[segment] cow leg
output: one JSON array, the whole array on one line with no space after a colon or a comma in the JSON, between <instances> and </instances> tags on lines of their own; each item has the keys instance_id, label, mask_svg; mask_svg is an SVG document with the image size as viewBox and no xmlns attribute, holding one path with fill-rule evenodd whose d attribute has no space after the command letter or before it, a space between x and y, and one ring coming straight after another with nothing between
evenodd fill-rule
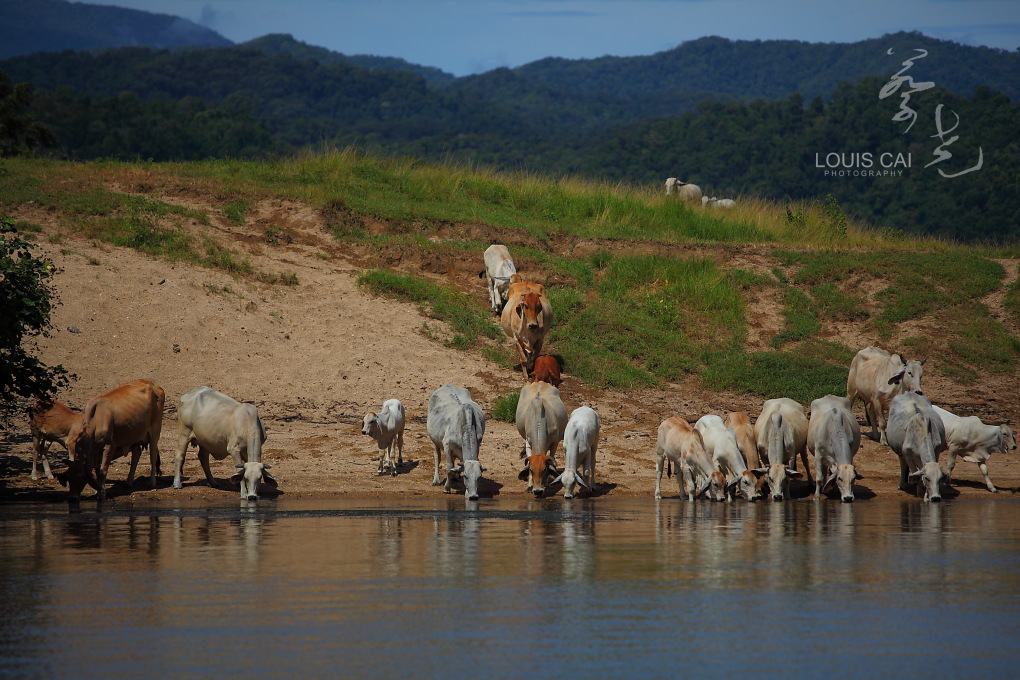
<instances>
[{"instance_id":1,"label":"cow leg","mask_svg":"<svg viewBox=\"0 0 1020 680\"><path fill-rule=\"evenodd\" d=\"M697 487L695 483L695 476L691 467L687 461L682 459L679 465L680 469L677 476L682 500L697 500L697 494L696 496Z\"/></svg>"},{"instance_id":2,"label":"cow leg","mask_svg":"<svg viewBox=\"0 0 1020 680\"><path fill-rule=\"evenodd\" d=\"M378 460L377 475L381 475L383 473L385 465L389 459L388 449L380 443L378 453Z\"/></svg>"},{"instance_id":3,"label":"cow leg","mask_svg":"<svg viewBox=\"0 0 1020 680\"><path fill-rule=\"evenodd\" d=\"M951 446L947 453L948 461L948 465L946 481L947 484L950 483L954 468L956 464L957 453L958 453L956 448Z\"/></svg>"},{"instance_id":4,"label":"cow leg","mask_svg":"<svg viewBox=\"0 0 1020 680\"><path fill-rule=\"evenodd\" d=\"M437 486L441 483L440 478L439 472L440 466L440 459L441 449L439 445L435 445L434 460L435 464L434 473L434 478L432 484L433 486Z\"/></svg>"},{"instance_id":5,"label":"cow leg","mask_svg":"<svg viewBox=\"0 0 1020 680\"><path fill-rule=\"evenodd\" d=\"M182 481L183 469L188 448L192 434L190 429L182 427L179 431L178 444L177 450L175 456L175 475L173 483L173 487L177 489L182 489Z\"/></svg>"},{"instance_id":6,"label":"cow leg","mask_svg":"<svg viewBox=\"0 0 1020 680\"><path fill-rule=\"evenodd\" d=\"M656 500L661 499L661 480L664 460L664 456L661 450L657 450L656 468L656 484L654 496Z\"/></svg>"},{"instance_id":7,"label":"cow leg","mask_svg":"<svg viewBox=\"0 0 1020 680\"><path fill-rule=\"evenodd\" d=\"M447 445L444 445L445 458L447 473L443 493L448 494L452 493L453 475L451 470L453 466L453 456Z\"/></svg>"},{"instance_id":8,"label":"cow leg","mask_svg":"<svg viewBox=\"0 0 1020 680\"><path fill-rule=\"evenodd\" d=\"M126 482L129 487L133 485L136 472L136 468L140 458L141 452L141 446L138 444L134 444L129 447L131 456L129 473Z\"/></svg>"},{"instance_id":9,"label":"cow leg","mask_svg":"<svg viewBox=\"0 0 1020 680\"><path fill-rule=\"evenodd\" d=\"M199 445L197 455L199 461L202 467L206 477L208 485L212 488L218 488L219 484L211 472L209 460L209 451Z\"/></svg>"},{"instance_id":10,"label":"cow leg","mask_svg":"<svg viewBox=\"0 0 1020 680\"><path fill-rule=\"evenodd\" d=\"M49 479L54 479L48 459L48 452L51 442L41 440L35 443L33 451L33 461L31 479L38 480L37 463L37 459L41 457L45 476Z\"/></svg>"},{"instance_id":11,"label":"cow leg","mask_svg":"<svg viewBox=\"0 0 1020 680\"><path fill-rule=\"evenodd\" d=\"M984 478L985 484L989 491L993 493L997 492L996 488L990 479L988 472L987 464L985 462L981 462L978 464L981 472ZM948 477L946 482L948 486Z\"/></svg>"},{"instance_id":12,"label":"cow leg","mask_svg":"<svg viewBox=\"0 0 1020 680\"><path fill-rule=\"evenodd\" d=\"M398 472L397 469L397 465L395 453L396 445L396 436L394 436L389 445L387 452L387 457L391 475L396 476Z\"/></svg>"},{"instance_id":13,"label":"cow leg","mask_svg":"<svg viewBox=\"0 0 1020 680\"><path fill-rule=\"evenodd\" d=\"M908 468L907 464L905 460L902 456L898 456L900 464L900 470L899 489L907 492L907 484Z\"/></svg>"},{"instance_id":14,"label":"cow leg","mask_svg":"<svg viewBox=\"0 0 1020 680\"><path fill-rule=\"evenodd\" d=\"M397 463L398 467L403 465L402 449L403 449L403 432L399 431L396 437L397 450L398 452Z\"/></svg>"},{"instance_id":15,"label":"cow leg","mask_svg":"<svg viewBox=\"0 0 1020 680\"><path fill-rule=\"evenodd\" d=\"M112 443L104 447L102 455L101 464L97 470L96 479L99 488L98 493L98 501L106 501L106 489L105 485L108 474L108 468L114 457L116 450ZM134 456L134 448L132 448L132 456ZM140 456L140 447L138 451Z\"/></svg>"},{"instance_id":16,"label":"cow leg","mask_svg":"<svg viewBox=\"0 0 1020 680\"><path fill-rule=\"evenodd\" d=\"M149 446L150 462L150 487L154 490L158 485L158 477L161 472L161 466L160 455L157 442L150 436Z\"/></svg>"}]
</instances>

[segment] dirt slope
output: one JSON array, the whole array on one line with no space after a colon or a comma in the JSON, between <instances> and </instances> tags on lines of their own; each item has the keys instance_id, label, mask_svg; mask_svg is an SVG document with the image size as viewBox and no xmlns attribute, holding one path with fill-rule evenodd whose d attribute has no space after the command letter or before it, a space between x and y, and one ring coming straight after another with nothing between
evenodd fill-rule
<instances>
[{"instance_id":1,"label":"dirt slope","mask_svg":"<svg viewBox=\"0 0 1020 680\"><path fill-rule=\"evenodd\" d=\"M478 353L454 350L426 336L444 336L441 322L424 317L415 306L369 296L354 283L364 266L380 264L433 275L485 298L485 285L475 277L482 257L434 261L411 252L355 250L333 241L316 211L296 203L268 199L257 204L242 227L213 217L217 240L247 254L259 271L297 273L299 286L267 285L252 279L236 280L223 272L151 259L134 251L69 236L49 242L61 229L50 214L25 208L17 217L45 225L39 249L59 267L54 281L61 303L54 315L55 333L41 343L41 356L47 363L61 363L79 376L73 387L59 398L76 408L125 380L147 376L167 392L167 410L160 442L164 476L157 490L114 488L111 493L120 502L164 498L221 498L230 491L208 487L192 449L188 454L182 491L170 487L176 439L176 401L182 393L204 384L257 405L268 432L265 455L287 498L339 494L432 495L433 450L425 432L425 406L431 392L444 382L466 386L487 413L493 400L521 385L520 375L483 359ZM760 398L702 390L696 377L663 388L622 394L594 389L570 376L568 366L562 392L569 410L583 404L595 407L604 422L597 469L603 495L653 495L655 430L663 418L742 410L758 415ZM939 377L936 358L929 363L925 388L934 401L965 415L975 412L989 422L1020 421L1011 379L959 389ZM402 400L408 412L404 467L398 477L375 476L375 443L359 433L362 415L393 396ZM26 426L0 438L0 497L7 500L63 500L56 481L29 479L31 455ZM513 426L489 419L482 451L490 495L524 494L524 484L517 479L522 441ZM857 463L865 478L860 494L897 494L898 463L890 450L866 439ZM763 297L753 301L752 344L768 340L781 318L775 302ZM992 479L1011 498L1020 483L1020 470L1015 453L991 459ZM960 462L956 470L957 488L963 497L990 497L974 464ZM215 198L170 191L160 197L218 214ZM760 255L752 249L720 253L720 259L753 269ZM283 243L269 244L262 236L271 224L287 232ZM110 479L126 477L127 460L112 465ZM212 465L221 480L233 472L228 460ZM874 341L844 329L853 345ZM665 495L676 495L676 480L663 480ZM808 485L799 485L793 492L809 493ZM147 477L147 456L139 469ZM1015 278L1014 261L1006 265Z\"/></svg>"}]
</instances>

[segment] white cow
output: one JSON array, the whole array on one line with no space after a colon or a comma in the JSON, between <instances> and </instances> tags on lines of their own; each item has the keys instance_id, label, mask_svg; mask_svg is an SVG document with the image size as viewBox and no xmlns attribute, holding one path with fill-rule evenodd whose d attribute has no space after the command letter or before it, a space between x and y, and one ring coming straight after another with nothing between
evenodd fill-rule
<instances>
[{"instance_id":1,"label":"white cow","mask_svg":"<svg viewBox=\"0 0 1020 680\"><path fill-rule=\"evenodd\" d=\"M655 499L661 499L661 479L664 460L668 461L667 468L667 475L672 474L671 468L674 463L678 466L677 474L681 499L686 499L689 493L691 501L706 493L711 500L723 501L726 497L725 478L715 467L707 453L701 433L682 418L672 417L662 421L657 431L656 454L656 478Z\"/></svg>"},{"instance_id":2,"label":"white cow","mask_svg":"<svg viewBox=\"0 0 1020 680\"><path fill-rule=\"evenodd\" d=\"M209 457L221 460L230 455L237 470L230 478L231 482L240 484L240 497L257 501L257 488L261 481L276 489L278 483L269 473L270 466L262 463L262 446L267 436L254 405L240 402L209 387L201 386L181 396L178 409L179 427L178 448L176 454L174 488L182 488L181 477L188 447L195 444L198 448L198 457L210 487L216 487L217 483L210 470Z\"/></svg>"},{"instance_id":3,"label":"white cow","mask_svg":"<svg viewBox=\"0 0 1020 680\"><path fill-rule=\"evenodd\" d=\"M939 456L947 447L944 425L926 397L913 392L904 392L893 399L890 406L887 434L889 445L900 458L900 472L899 488L906 491L908 482L917 483L918 491L923 488L925 501L941 501L939 482L949 481L939 464Z\"/></svg>"},{"instance_id":4,"label":"white cow","mask_svg":"<svg viewBox=\"0 0 1020 680\"><path fill-rule=\"evenodd\" d=\"M588 492L593 493L595 489L595 474L596 456L600 427L600 421L596 412L588 406L581 406L573 411L567 424L564 436L565 468L550 484L560 482L564 489L564 498L573 498L575 484L578 484Z\"/></svg>"},{"instance_id":5,"label":"white cow","mask_svg":"<svg viewBox=\"0 0 1020 680\"><path fill-rule=\"evenodd\" d=\"M850 365L847 383L847 396L852 406L859 397L864 404L865 414L868 423L872 425L872 439L878 430L880 444L887 444L886 424L891 402L896 395L906 392L915 392L922 395L921 381L925 359L920 361L904 359L901 354L891 354L884 350L870 346L859 351Z\"/></svg>"},{"instance_id":6,"label":"white cow","mask_svg":"<svg viewBox=\"0 0 1020 680\"><path fill-rule=\"evenodd\" d=\"M695 427L701 434L707 453L712 459L716 468L726 476L726 492L734 497L739 493L747 500L753 502L761 495L761 472L757 475L748 469L743 455L740 450L735 432L727 426L721 417L716 415L705 415L696 422Z\"/></svg>"},{"instance_id":7,"label":"white cow","mask_svg":"<svg viewBox=\"0 0 1020 680\"><path fill-rule=\"evenodd\" d=\"M1012 429L1007 425L996 426L983 424L977 416L960 417L937 406L932 407L944 424L948 448L948 466L946 483L950 483L957 456L963 456L963 460L977 464L984 478L985 484L990 492L998 491L988 476L987 461L993 452L1005 453L1018 447Z\"/></svg>"},{"instance_id":8,"label":"white cow","mask_svg":"<svg viewBox=\"0 0 1020 680\"><path fill-rule=\"evenodd\" d=\"M485 269L479 272L479 278L486 277L492 311L497 314L501 313L508 299L508 291L512 276L518 272L508 249L503 245L495 244L488 247L483 254Z\"/></svg>"},{"instance_id":9,"label":"white cow","mask_svg":"<svg viewBox=\"0 0 1020 680\"><path fill-rule=\"evenodd\" d=\"M819 499L823 490L834 482L843 502L854 501L853 482L864 477L855 470L853 459L860 446L860 428L851 411L849 400L838 396L828 395L812 401L807 440L807 451L815 457L815 498Z\"/></svg>"},{"instance_id":10,"label":"white cow","mask_svg":"<svg viewBox=\"0 0 1020 680\"><path fill-rule=\"evenodd\" d=\"M555 454L557 446L563 438L568 419L566 407L563 403L558 389L550 384L543 382L527 383L521 390L516 412L516 428L525 441L525 464L519 475L520 480L528 482L528 490L539 496L543 495L547 481L556 475Z\"/></svg>"},{"instance_id":11,"label":"white cow","mask_svg":"<svg viewBox=\"0 0 1020 680\"><path fill-rule=\"evenodd\" d=\"M791 477L801 477L802 473L796 471L796 456L800 454L806 470L809 470L806 449L808 422L802 406L797 402L788 398L777 398L764 402L762 411L755 424L756 446L760 457L768 462L768 467L759 469L767 474L772 500L782 501L789 495L789 482Z\"/></svg>"},{"instance_id":12,"label":"white cow","mask_svg":"<svg viewBox=\"0 0 1020 680\"><path fill-rule=\"evenodd\" d=\"M389 399L384 402L379 413L369 412L363 418L362 434L369 435L377 442L379 450L379 459L378 474L382 474L388 467L392 476L397 476L399 466L403 464L402 456L403 436L405 425L405 410L403 404L397 399ZM394 449L396 449L396 456L394 459Z\"/></svg>"},{"instance_id":13,"label":"white cow","mask_svg":"<svg viewBox=\"0 0 1020 680\"><path fill-rule=\"evenodd\" d=\"M479 450L485 428L484 414L478 404L473 401L468 390L454 385L445 384L432 393L428 402L427 432L435 447L435 468L433 486L440 485L440 453L444 454L447 475L443 493L451 493L453 480L458 475L462 477L465 487L465 497L469 500L478 500L478 486L481 474L487 470L478 461ZM462 463L454 465L458 459Z\"/></svg>"}]
</instances>

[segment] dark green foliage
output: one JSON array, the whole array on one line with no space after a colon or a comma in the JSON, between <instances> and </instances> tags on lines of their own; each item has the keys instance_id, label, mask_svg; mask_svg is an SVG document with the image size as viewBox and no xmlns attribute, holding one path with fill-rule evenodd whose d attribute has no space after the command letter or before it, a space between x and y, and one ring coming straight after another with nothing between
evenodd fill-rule
<instances>
[{"instance_id":1,"label":"dark green foliage","mask_svg":"<svg viewBox=\"0 0 1020 680\"><path fill-rule=\"evenodd\" d=\"M508 423L515 423L516 419L516 411L519 401L520 395L520 391L512 391L496 399L491 406L491 414L494 419Z\"/></svg>"},{"instance_id":2,"label":"dark green foliage","mask_svg":"<svg viewBox=\"0 0 1020 680\"><path fill-rule=\"evenodd\" d=\"M836 364L798 351L796 352L777 351L771 352L735 352L707 368L702 375L705 385L714 390L732 390L751 393L766 398L789 397L803 404L809 404L812 400L827 394L845 394L847 373L846 364Z\"/></svg>"},{"instance_id":3,"label":"dark green foliage","mask_svg":"<svg viewBox=\"0 0 1020 680\"><path fill-rule=\"evenodd\" d=\"M16 84L0 69L0 158L8 156L22 155L30 152L40 146L53 146L56 140L49 128L34 119L29 112L34 96L33 87L26 83Z\"/></svg>"},{"instance_id":4,"label":"dark green foliage","mask_svg":"<svg viewBox=\"0 0 1020 680\"><path fill-rule=\"evenodd\" d=\"M53 303L49 283L53 275L53 267L50 261L36 257L32 252L33 246L18 234L11 219L4 217L0 219L0 308L3 312L0 316L0 424L9 424L12 417L24 408L26 401L44 401L53 397L59 389L66 387L72 378L62 366L47 366L34 356L26 342L41 335L47 337Z\"/></svg>"},{"instance_id":5,"label":"dark green foliage","mask_svg":"<svg viewBox=\"0 0 1020 680\"><path fill-rule=\"evenodd\" d=\"M787 289L785 294L783 315L786 321L786 327L769 343L774 347L778 348L789 342L804 340L817 334L820 326L814 303L806 294L798 289L792 287Z\"/></svg>"}]
</instances>

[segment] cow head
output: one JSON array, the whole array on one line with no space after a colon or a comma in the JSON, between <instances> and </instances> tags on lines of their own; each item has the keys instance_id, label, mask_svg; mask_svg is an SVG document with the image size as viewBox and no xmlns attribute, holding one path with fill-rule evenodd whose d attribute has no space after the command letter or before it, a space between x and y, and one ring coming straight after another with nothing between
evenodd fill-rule
<instances>
[{"instance_id":1,"label":"cow head","mask_svg":"<svg viewBox=\"0 0 1020 680\"><path fill-rule=\"evenodd\" d=\"M564 499L570 499L574 497L574 490L575 486L579 486L590 493L592 490L584 479L583 475L578 475L576 471L568 468L550 482L550 486L556 483L561 483L564 489Z\"/></svg>"},{"instance_id":2,"label":"cow head","mask_svg":"<svg viewBox=\"0 0 1020 680\"><path fill-rule=\"evenodd\" d=\"M230 478L231 482L240 484L240 498L252 501L258 500L258 485L261 481L274 488L278 486L277 482L268 472L271 466L258 462L250 461L236 466L238 471Z\"/></svg>"},{"instance_id":3,"label":"cow head","mask_svg":"<svg viewBox=\"0 0 1020 680\"><path fill-rule=\"evenodd\" d=\"M77 458L70 461L66 470L56 473L56 477L60 484L68 488L69 492L68 499L69 503L77 503L80 499L81 493L89 482L91 475L84 458Z\"/></svg>"},{"instance_id":4,"label":"cow head","mask_svg":"<svg viewBox=\"0 0 1020 680\"><path fill-rule=\"evenodd\" d=\"M903 392L912 392L923 395L921 387L921 380L923 373L923 365L926 361L927 357L919 361L915 360L906 360L901 354L894 355L899 358L901 362L901 366L888 380L888 385L900 385Z\"/></svg>"},{"instance_id":5,"label":"cow head","mask_svg":"<svg viewBox=\"0 0 1020 680\"><path fill-rule=\"evenodd\" d=\"M858 472L852 464L839 464L822 486L822 491L831 484L835 483L842 502L854 502L853 483L858 480L863 479L863 476Z\"/></svg>"},{"instance_id":6,"label":"cow head","mask_svg":"<svg viewBox=\"0 0 1020 680\"><path fill-rule=\"evenodd\" d=\"M932 461L925 464L917 470L911 473L908 477L908 481L917 484L919 493L923 488L923 497L925 501L937 502L941 501L941 497L939 485L945 475L937 462Z\"/></svg>"},{"instance_id":7,"label":"cow head","mask_svg":"<svg viewBox=\"0 0 1020 680\"><path fill-rule=\"evenodd\" d=\"M763 484L763 478L749 470L745 470L734 479L727 487L727 492L735 497L738 493L751 503L761 496L761 487Z\"/></svg>"},{"instance_id":8,"label":"cow head","mask_svg":"<svg viewBox=\"0 0 1020 680\"><path fill-rule=\"evenodd\" d=\"M542 496L546 486L551 485L551 480L557 471L548 455L533 455L526 458L524 467L518 475L520 480L528 482L528 491L533 492L535 496Z\"/></svg>"},{"instance_id":9,"label":"cow head","mask_svg":"<svg viewBox=\"0 0 1020 680\"><path fill-rule=\"evenodd\" d=\"M518 312L522 319L522 324L531 330L538 330L540 326L538 315L543 309L541 299L539 295L533 292L528 292L522 298L518 306Z\"/></svg>"},{"instance_id":10,"label":"cow head","mask_svg":"<svg viewBox=\"0 0 1020 680\"><path fill-rule=\"evenodd\" d=\"M764 472L770 489L770 493L773 501L783 501L789 494L789 484L791 478L798 478L803 476L801 472L789 469L784 463L772 464L767 468L758 469L754 472Z\"/></svg>"},{"instance_id":11,"label":"cow head","mask_svg":"<svg viewBox=\"0 0 1020 680\"><path fill-rule=\"evenodd\" d=\"M378 416L373 412L369 412L363 417L362 430L362 434L370 436L379 443L381 433Z\"/></svg>"},{"instance_id":12,"label":"cow head","mask_svg":"<svg viewBox=\"0 0 1020 680\"><path fill-rule=\"evenodd\" d=\"M695 498L699 497L704 494L711 500L718 501L726 501L726 484L724 475L719 470L713 470L702 483L694 495Z\"/></svg>"},{"instance_id":13,"label":"cow head","mask_svg":"<svg viewBox=\"0 0 1020 680\"><path fill-rule=\"evenodd\" d=\"M469 460L455 466L448 472L462 476L465 488L465 499L473 501L477 500L479 496L478 487L482 475L487 469L476 460Z\"/></svg>"},{"instance_id":14,"label":"cow head","mask_svg":"<svg viewBox=\"0 0 1020 680\"><path fill-rule=\"evenodd\" d=\"M1013 430L1008 425L1004 424L1000 426L1002 450L1003 454L1008 451L1017 449L1017 445Z\"/></svg>"}]
</instances>

